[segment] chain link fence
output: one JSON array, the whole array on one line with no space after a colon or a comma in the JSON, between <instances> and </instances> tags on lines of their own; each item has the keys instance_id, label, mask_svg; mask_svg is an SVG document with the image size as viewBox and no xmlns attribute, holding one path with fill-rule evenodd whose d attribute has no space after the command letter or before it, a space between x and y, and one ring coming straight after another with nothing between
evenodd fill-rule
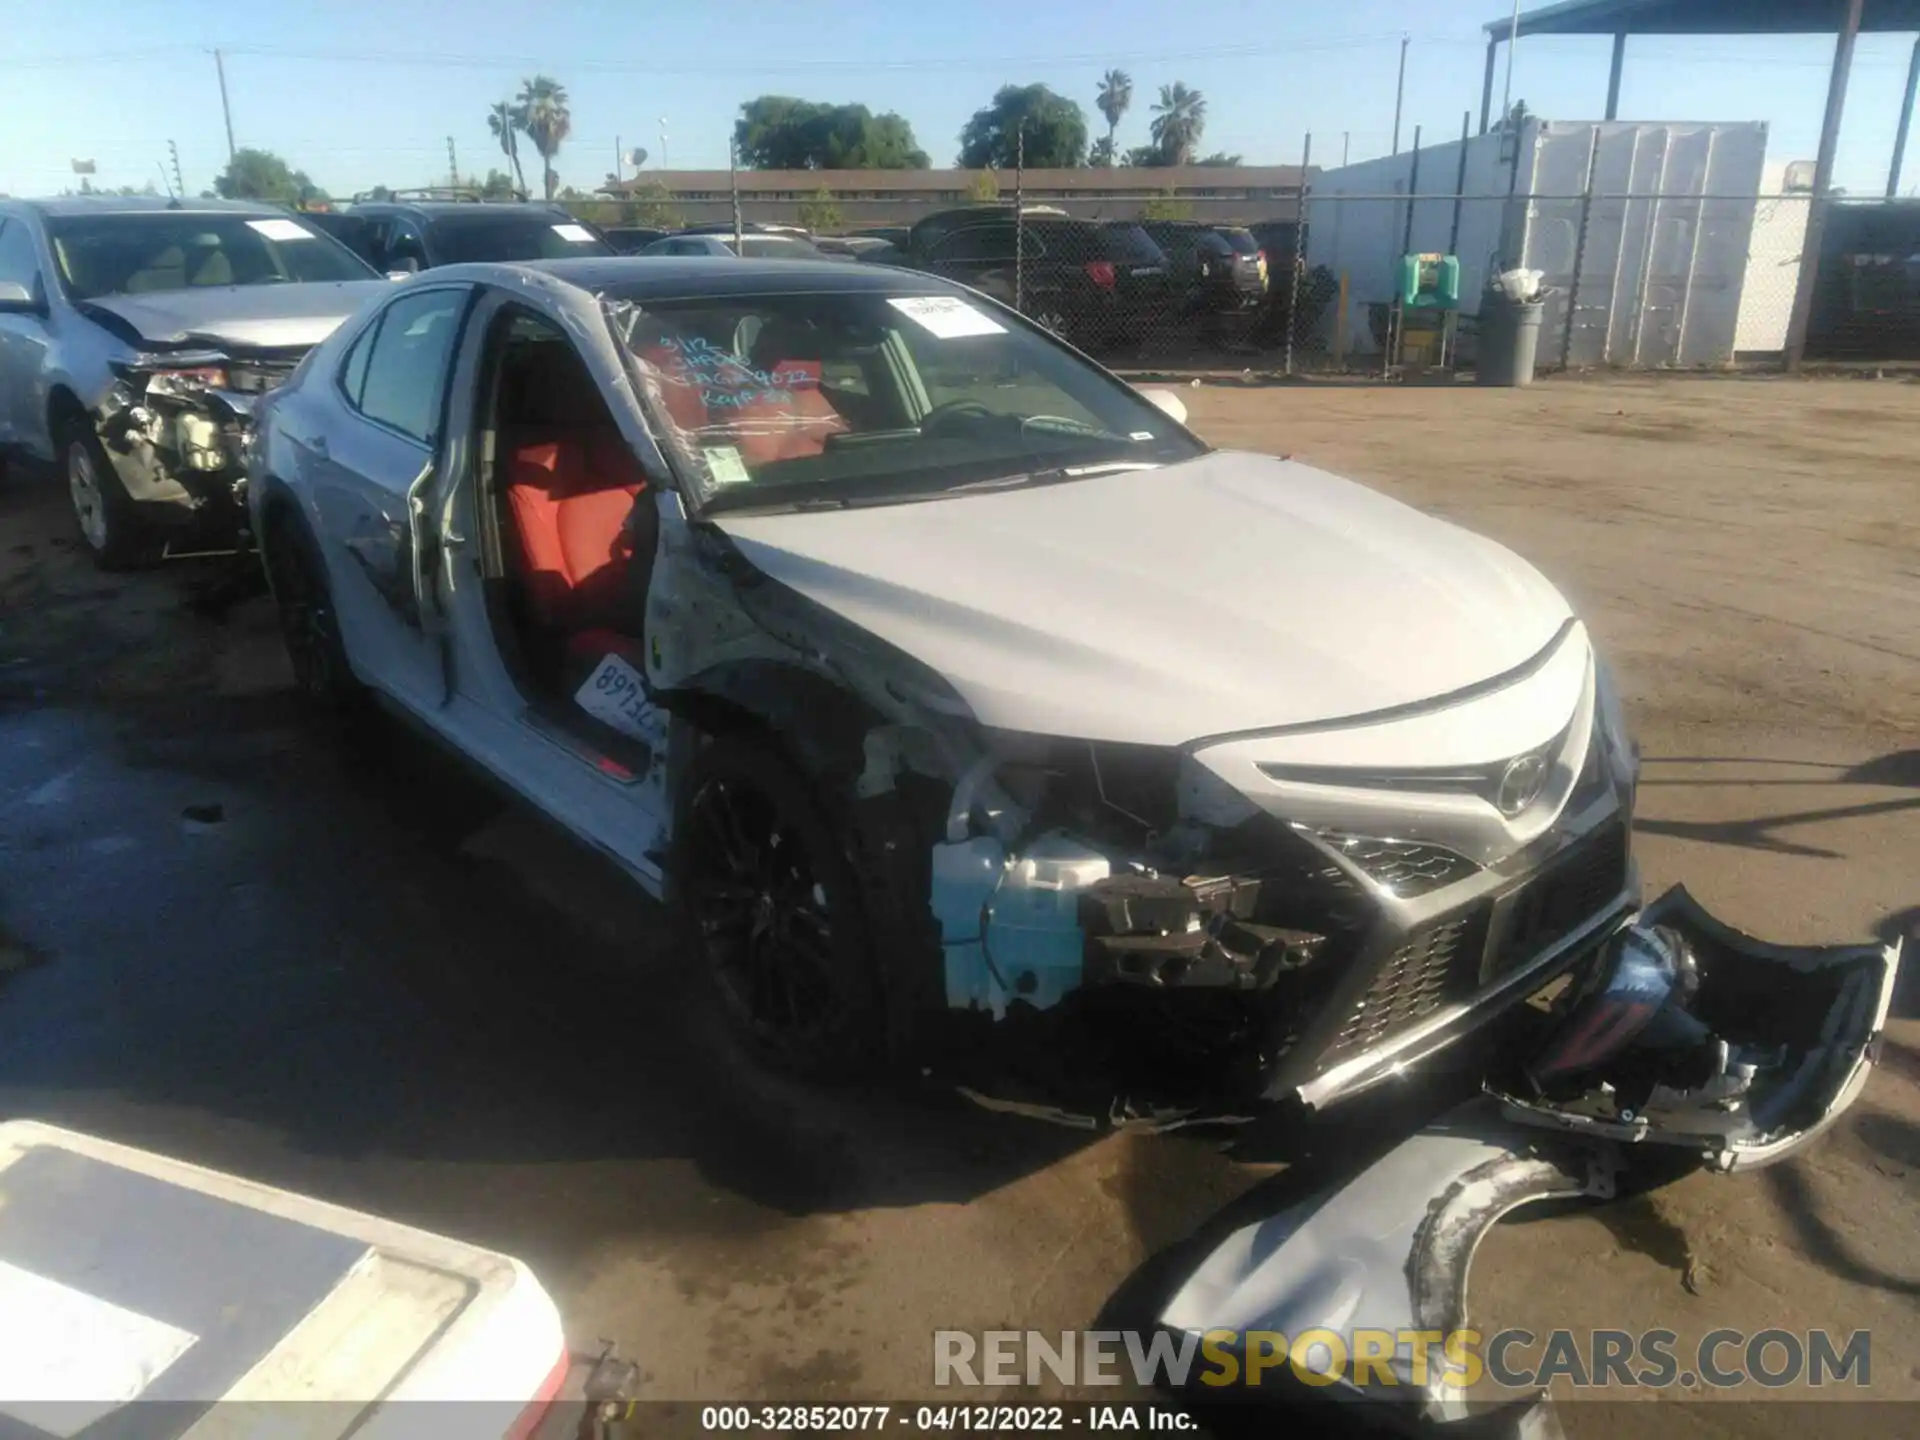
<instances>
[{"instance_id":1,"label":"chain link fence","mask_svg":"<svg viewBox=\"0 0 1920 1440\"><path fill-rule=\"evenodd\" d=\"M897 265L943 276L993 295L1120 371L1403 377L1476 366L1483 295L1490 277L1510 267L1540 271L1544 288L1538 361L1540 370L1777 368L1788 345L1813 201L1806 192L1741 196L1674 192L1462 194L1305 194L1264 213L1192 213L1228 207L1169 198L1104 214L1099 203L1018 203L1010 185L975 202L738 197L738 216L751 254L781 254L810 245L848 263ZM1920 207L1906 207L1909 225L1869 224L1849 205L1828 205L1828 253L1810 287L1807 358L1841 361L1920 361ZM576 202L571 209L639 250L690 227L731 240L736 196L723 193ZM1457 257L1457 300L1408 291L1403 256Z\"/></svg>"}]
</instances>

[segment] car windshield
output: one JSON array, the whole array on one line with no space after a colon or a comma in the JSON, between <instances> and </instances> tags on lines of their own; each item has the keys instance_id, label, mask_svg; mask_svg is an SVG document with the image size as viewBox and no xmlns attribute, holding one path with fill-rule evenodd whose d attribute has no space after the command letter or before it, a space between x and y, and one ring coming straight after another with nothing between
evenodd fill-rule
<instances>
[{"instance_id":1,"label":"car windshield","mask_svg":"<svg viewBox=\"0 0 1920 1440\"><path fill-rule=\"evenodd\" d=\"M1223 228L1213 233L1221 237L1236 254L1249 256L1259 254L1260 246L1250 231L1238 228Z\"/></svg>"},{"instance_id":2,"label":"car windshield","mask_svg":"<svg viewBox=\"0 0 1920 1440\"><path fill-rule=\"evenodd\" d=\"M534 213L479 213L437 216L426 223L431 251L437 263L514 262L614 255L617 251L584 226L560 214L542 211Z\"/></svg>"},{"instance_id":3,"label":"car windshield","mask_svg":"<svg viewBox=\"0 0 1920 1440\"><path fill-rule=\"evenodd\" d=\"M49 237L65 289L76 300L207 287L366 280L375 272L339 243L295 216L159 212L57 217L48 222Z\"/></svg>"},{"instance_id":4,"label":"car windshield","mask_svg":"<svg viewBox=\"0 0 1920 1440\"><path fill-rule=\"evenodd\" d=\"M794 237L746 234L741 237L744 255L749 258L771 258L804 259L823 258L823 253L811 242ZM727 243L731 249L733 242L729 236Z\"/></svg>"},{"instance_id":5,"label":"car windshield","mask_svg":"<svg viewBox=\"0 0 1920 1440\"><path fill-rule=\"evenodd\" d=\"M1206 448L1159 408L1037 329L966 297L858 292L740 295L681 300L633 299L611 289L600 296L616 341L629 357L649 419L702 511L889 503L933 498L960 490L1056 482L1115 467L1153 467L1203 454Z\"/></svg>"},{"instance_id":6,"label":"car windshield","mask_svg":"<svg viewBox=\"0 0 1920 1440\"><path fill-rule=\"evenodd\" d=\"M1101 253L1105 259L1123 264L1142 266L1164 264L1165 255L1150 235L1139 224L1125 223L1109 223L1101 226Z\"/></svg>"}]
</instances>

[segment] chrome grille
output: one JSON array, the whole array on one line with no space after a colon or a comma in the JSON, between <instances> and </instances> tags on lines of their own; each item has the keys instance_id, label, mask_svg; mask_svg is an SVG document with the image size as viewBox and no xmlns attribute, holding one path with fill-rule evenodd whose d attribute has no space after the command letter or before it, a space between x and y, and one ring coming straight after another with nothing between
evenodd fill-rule
<instances>
[{"instance_id":1,"label":"chrome grille","mask_svg":"<svg viewBox=\"0 0 1920 1440\"><path fill-rule=\"evenodd\" d=\"M1409 898L1423 895L1469 877L1480 869L1474 862L1444 847L1424 843L1331 834L1324 837L1339 850L1342 856L1396 897Z\"/></svg>"},{"instance_id":2,"label":"chrome grille","mask_svg":"<svg viewBox=\"0 0 1920 1440\"><path fill-rule=\"evenodd\" d=\"M1447 1001L1472 991L1485 934L1485 907L1478 907L1414 934L1387 958L1326 1052L1331 1059L1351 1051L1370 1049L1425 1017Z\"/></svg>"}]
</instances>

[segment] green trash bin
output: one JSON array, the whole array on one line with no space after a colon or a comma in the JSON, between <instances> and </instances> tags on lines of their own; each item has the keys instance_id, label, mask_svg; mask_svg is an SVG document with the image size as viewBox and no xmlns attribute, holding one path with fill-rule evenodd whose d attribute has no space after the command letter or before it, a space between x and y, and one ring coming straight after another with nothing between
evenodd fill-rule
<instances>
[{"instance_id":1,"label":"green trash bin","mask_svg":"<svg viewBox=\"0 0 1920 1440\"><path fill-rule=\"evenodd\" d=\"M1531 301L1517 301L1498 289L1489 288L1483 295L1479 316L1476 381L1477 385L1510 387L1530 385L1534 378L1545 303L1545 291Z\"/></svg>"}]
</instances>

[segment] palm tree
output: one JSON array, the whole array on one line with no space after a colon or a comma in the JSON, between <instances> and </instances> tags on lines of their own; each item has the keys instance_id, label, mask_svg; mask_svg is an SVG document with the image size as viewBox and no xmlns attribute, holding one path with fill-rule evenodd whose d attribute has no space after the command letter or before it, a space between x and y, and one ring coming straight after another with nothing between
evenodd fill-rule
<instances>
[{"instance_id":1,"label":"palm tree","mask_svg":"<svg viewBox=\"0 0 1920 1440\"><path fill-rule=\"evenodd\" d=\"M567 92L557 80L544 74L524 80L514 108L514 121L527 135L543 162L544 195L549 201L553 198L558 177L551 164L561 145L570 133L571 121Z\"/></svg>"},{"instance_id":2,"label":"palm tree","mask_svg":"<svg viewBox=\"0 0 1920 1440\"><path fill-rule=\"evenodd\" d=\"M1115 131L1120 120L1130 107L1133 81L1124 70L1111 69L1102 76L1095 104L1108 122L1105 165L1112 166L1115 162Z\"/></svg>"},{"instance_id":3,"label":"palm tree","mask_svg":"<svg viewBox=\"0 0 1920 1440\"><path fill-rule=\"evenodd\" d=\"M516 189L523 197L526 192L524 177L518 155L517 136L519 127L515 109L509 102L503 101L489 108L489 129L498 141L503 152L511 161L516 181Z\"/></svg>"},{"instance_id":4,"label":"palm tree","mask_svg":"<svg viewBox=\"0 0 1920 1440\"><path fill-rule=\"evenodd\" d=\"M1180 82L1161 86L1159 102L1153 106L1155 117L1151 125L1152 138L1167 165L1189 164L1205 126L1206 102L1201 93Z\"/></svg>"}]
</instances>

